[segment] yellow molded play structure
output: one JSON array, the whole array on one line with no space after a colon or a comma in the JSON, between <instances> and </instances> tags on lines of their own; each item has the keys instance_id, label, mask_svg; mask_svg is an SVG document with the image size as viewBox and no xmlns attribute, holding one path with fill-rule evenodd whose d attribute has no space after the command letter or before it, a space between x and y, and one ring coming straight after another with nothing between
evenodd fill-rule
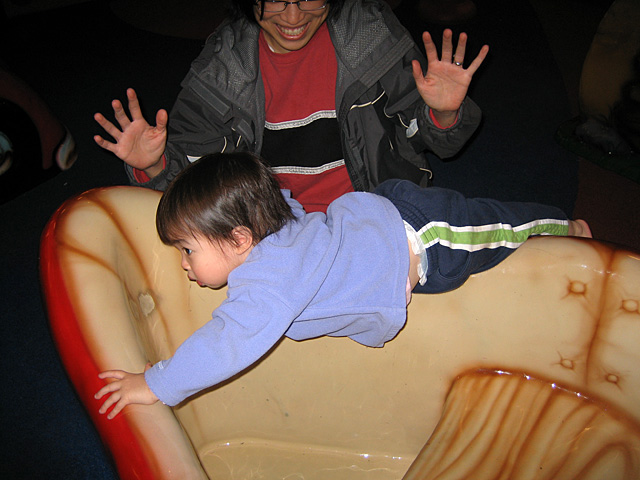
<instances>
[{"instance_id":1,"label":"yellow molded play structure","mask_svg":"<svg viewBox=\"0 0 640 480\"><path fill-rule=\"evenodd\" d=\"M640 255L595 241L555 237L533 238L497 267L475 276L454 292L437 295L414 295L409 308L407 326L382 349L367 348L345 338L322 338L300 342L284 339L258 364L234 378L172 408L162 405L128 407L111 422L97 413L101 402L92 397L103 384L96 374L106 368L142 372L146 363L169 357L181 342L206 321L226 292L200 288L180 269L179 252L160 243L153 226L159 193L131 186L92 190L63 204L53 217L43 235L41 263L42 279L51 326L64 366L110 452L123 479L352 479L640 479Z\"/></svg>"}]
</instances>

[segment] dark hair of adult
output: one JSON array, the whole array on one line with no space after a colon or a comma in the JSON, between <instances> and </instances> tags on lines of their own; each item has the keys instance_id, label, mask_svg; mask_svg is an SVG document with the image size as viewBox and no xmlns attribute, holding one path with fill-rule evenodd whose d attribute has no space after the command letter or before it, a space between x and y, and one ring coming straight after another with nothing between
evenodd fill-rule
<instances>
[{"instance_id":1,"label":"dark hair of adult","mask_svg":"<svg viewBox=\"0 0 640 480\"><path fill-rule=\"evenodd\" d=\"M188 166L178 174L161 198L156 215L156 225L161 241L168 245L173 245L180 240L197 234L211 241L233 241L232 231L239 226L246 227L252 233L254 245L270 234L278 231L287 222L295 218L268 166L257 155L247 152L225 154L221 153L206 155Z\"/></svg>"},{"instance_id":2,"label":"dark hair of adult","mask_svg":"<svg viewBox=\"0 0 640 480\"><path fill-rule=\"evenodd\" d=\"M257 2L262 17L264 5L264 0L227 0L228 10L231 14L231 18L236 19L244 17L251 21L256 22L254 11ZM328 0L328 5L330 5L329 12L329 17L334 16L338 14L345 0ZM290 5L286 8L298 8L296 5Z\"/></svg>"}]
</instances>

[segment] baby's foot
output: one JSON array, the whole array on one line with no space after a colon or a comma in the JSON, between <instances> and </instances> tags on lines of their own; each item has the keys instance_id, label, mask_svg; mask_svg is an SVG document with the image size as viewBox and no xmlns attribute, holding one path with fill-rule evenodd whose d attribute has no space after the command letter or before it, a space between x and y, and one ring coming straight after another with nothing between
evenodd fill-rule
<instances>
[{"instance_id":1,"label":"baby's foot","mask_svg":"<svg viewBox=\"0 0 640 480\"><path fill-rule=\"evenodd\" d=\"M569 235L579 237L592 238L592 234L589 226L586 221L581 219L577 219L571 222L573 228L570 229Z\"/></svg>"}]
</instances>

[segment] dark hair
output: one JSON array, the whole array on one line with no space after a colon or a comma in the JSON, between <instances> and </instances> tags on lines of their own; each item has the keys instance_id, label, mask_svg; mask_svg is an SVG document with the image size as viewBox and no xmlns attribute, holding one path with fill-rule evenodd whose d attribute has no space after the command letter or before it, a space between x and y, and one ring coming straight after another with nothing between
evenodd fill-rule
<instances>
[{"instance_id":1,"label":"dark hair","mask_svg":"<svg viewBox=\"0 0 640 480\"><path fill-rule=\"evenodd\" d=\"M254 7L256 3L256 0L228 0L227 2L229 11L233 19L238 19L244 17L255 23L256 21L254 13ZM341 9L345 0L328 0L328 5L330 5L329 12L329 17L337 15ZM261 10L262 12L264 0L257 0L260 2Z\"/></svg>"},{"instance_id":2,"label":"dark hair","mask_svg":"<svg viewBox=\"0 0 640 480\"><path fill-rule=\"evenodd\" d=\"M232 230L240 225L250 230L255 245L271 233L277 232L287 222L295 218L268 166L257 155L247 152L225 154L219 153L206 155L184 169L172 182L162 197L158 206L156 217L156 226L162 242L170 246L186 237L200 235L211 241L233 241Z\"/></svg>"}]
</instances>

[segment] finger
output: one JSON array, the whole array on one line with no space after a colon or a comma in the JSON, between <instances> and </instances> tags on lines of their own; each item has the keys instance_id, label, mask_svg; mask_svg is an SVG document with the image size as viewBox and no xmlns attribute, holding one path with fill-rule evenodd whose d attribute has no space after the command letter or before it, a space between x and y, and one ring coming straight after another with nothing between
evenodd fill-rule
<instances>
[{"instance_id":1,"label":"finger","mask_svg":"<svg viewBox=\"0 0 640 480\"><path fill-rule=\"evenodd\" d=\"M442 54L441 58L443 62L452 62L452 55L453 51L452 42L452 37L453 35L451 29L445 29L443 33L443 39Z\"/></svg>"},{"instance_id":2,"label":"finger","mask_svg":"<svg viewBox=\"0 0 640 480\"><path fill-rule=\"evenodd\" d=\"M413 78L418 86L419 82L423 81L424 79L422 68L418 60L413 60L412 63L412 70Z\"/></svg>"},{"instance_id":3,"label":"finger","mask_svg":"<svg viewBox=\"0 0 640 480\"><path fill-rule=\"evenodd\" d=\"M98 410L100 414L103 414L107 412L111 406L120 400L120 395L117 393L115 393L111 395L106 399Z\"/></svg>"},{"instance_id":4,"label":"finger","mask_svg":"<svg viewBox=\"0 0 640 480\"><path fill-rule=\"evenodd\" d=\"M106 417L110 420L112 419L119 414L128 403L122 400L120 401L119 401L109 413Z\"/></svg>"},{"instance_id":5,"label":"finger","mask_svg":"<svg viewBox=\"0 0 640 480\"><path fill-rule=\"evenodd\" d=\"M123 379L126 374L127 373L121 370L106 370L108 371L99 372L98 377L102 379L108 378Z\"/></svg>"},{"instance_id":6,"label":"finger","mask_svg":"<svg viewBox=\"0 0 640 480\"><path fill-rule=\"evenodd\" d=\"M102 387L94 396L94 398L99 399L101 398L105 395L111 393L117 392L121 389L121 385L120 382L116 381L117 382L112 382Z\"/></svg>"},{"instance_id":7,"label":"finger","mask_svg":"<svg viewBox=\"0 0 640 480\"><path fill-rule=\"evenodd\" d=\"M115 139L118 140L122 131L116 127L113 123L108 120L100 113L96 113L94 116L95 121L110 135Z\"/></svg>"},{"instance_id":8,"label":"finger","mask_svg":"<svg viewBox=\"0 0 640 480\"><path fill-rule=\"evenodd\" d=\"M161 109L157 112L156 117L156 128L159 130L165 130L168 122L168 114L166 110L162 109Z\"/></svg>"},{"instance_id":9,"label":"finger","mask_svg":"<svg viewBox=\"0 0 640 480\"><path fill-rule=\"evenodd\" d=\"M116 395L109 395L105 401L102 404L98 410L98 413L103 414L117 401Z\"/></svg>"},{"instance_id":10,"label":"finger","mask_svg":"<svg viewBox=\"0 0 640 480\"><path fill-rule=\"evenodd\" d=\"M113 382L108 382L104 388L110 388L110 391L114 391L119 388L118 385L120 384L119 381L125 379L128 374L127 372L120 370L109 370L98 373L98 377L101 379L113 379Z\"/></svg>"},{"instance_id":11,"label":"finger","mask_svg":"<svg viewBox=\"0 0 640 480\"><path fill-rule=\"evenodd\" d=\"M476 72L487 56L489 51L489 45L484 45L481 49L479 53L473 61L469 66L467 71L473 75Z\"/></svg>"},{"instance_id":12,"label":"finger","mask_svg":"<svg viewBox=\"0 0 640 480\"><path fill-rule=\"evenodd\" d=\"M437 50L431 36L428 32L423 32L423 41L427 58L428 63L437 62L438 60L438 55Z\"/></svg>"},{"instance_id":13,"label":"finger","mask_svg":"<svg viewBox=\"0 0 640 480\"><path fill-rule=\"evenodd\" d=\"M467 37L466 33L461 33L458 40L455 53L453 57L453 62L457 65L461 65L463 64L466 51Z\"/></svg>"},{"instance_id":14,"label":"finger","mask_svg":"<svg viewBox=\"0 0 640 480\"><path fill-rule=\"evenodd\" d=\"M139 101L136 93L133 88L129 88L127 91L128 105L129 111L133 120L142 119L142 113L140 107Z\"/></svg>"},{"instance_id":15,"label":"finger","mask_svg":"<svg viewBox=\"0 0 640 480\"><path fill-rule=\"evenodd\" d=\"M131 121L127 115L121 102L117 99L112 101L112 107L114 111L114 115L122 129L126 128L131 122Z\"/></svg>"},{"instance_id":16,"label":"finger","mask_svg":"<svg viewBox=\"0 0 640 480\"><path fill-rule=\"evenodd\" d=\"M105 396L105 395L112 394L119 391L120 390L120 386L118 384L114 383L109 383L111 384L106 385L99 390L94 396L94 398L98 400Z\"/></svg>"},{"instance_id":17,"label":"finger","mask_svg":"<svg viewBox=\"0 0 640 480\"><path fill-rule=\"evenodd\" d=\"M105 394L109 393L109 391L105 388L107 387L102 387L99 391L94 394L94 398L98 400L102 398Z\"/></svg>"},{"instance_id":18,"label":"finger","mask_svg":"<svg viewBox=\"0 0 640 480\"><path fill-rule=\"evenodd\" d=\"M113 152L115 149L115 144L109 142L100 136L96 134L93 138L97 145L106 150Z\"/></svg>"}]
</instances>

